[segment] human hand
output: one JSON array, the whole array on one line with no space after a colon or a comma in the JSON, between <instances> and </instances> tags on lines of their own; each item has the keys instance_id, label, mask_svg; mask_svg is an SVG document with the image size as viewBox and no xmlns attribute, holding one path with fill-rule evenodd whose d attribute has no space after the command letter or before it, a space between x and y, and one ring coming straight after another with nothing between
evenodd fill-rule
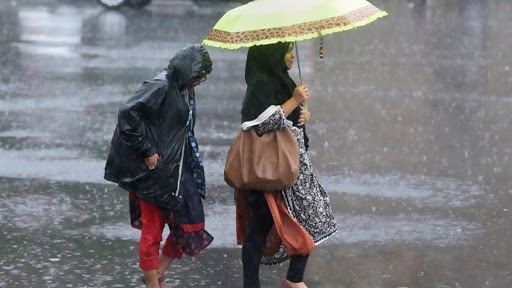
<instances>
[{"instance_id":1,"label":"human hand","mask_svg":"<svg viewBox=\"0 0 512 288\"><path fill-rule=\"evenodd\" d=\"M159 160L159 156L158 154L154 154L154 155L147 158L145 158L145 163L149 170L153 170L156 166Z\"/></svg>"},{"instance_id":2,"label":"human hand","mask_svg":"<svg viewBox=\"0 0 512 288\"><path fill-rule=\"evenodd\" d=\"M309 97L309 91L308 87L299 82L299 83L295 89L292 96L295 101L299 104L301 104L305 102Z\"/></svg>"},{"instance_id":3,"label":"human hand","mask_svg":"<svg viewBox=\"0 0 512 288\"><path fill-rule=\"evenodd\" d=\"M300 115L297 126L302 126L310 120L311 114L308 110L308 109L302 106L301 107Z\"/></svg>"}]
</instances>

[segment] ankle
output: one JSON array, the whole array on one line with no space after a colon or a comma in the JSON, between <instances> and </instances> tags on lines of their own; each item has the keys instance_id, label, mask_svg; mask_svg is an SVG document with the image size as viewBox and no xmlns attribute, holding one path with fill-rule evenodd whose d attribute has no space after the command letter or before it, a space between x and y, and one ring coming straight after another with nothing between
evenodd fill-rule
<instances>
[{"instance_id":1,"label":"ankle","mask_svg":"<svg viewBox=\"0 0 512 288\"><path fill-rule=\"evenodd\" d=\"M142 282L146 285L146 288L161 288L161 284L165 282L164 278L163 273L162 273L158 271L155 270L151 271L144 271L144 275L141 278Z\"/></svg>"},{"instance_id":2,"label":"ankle","mask_svg":"<svg viewBox=\"0 0 512 288\"><path fill-rule=\"evenodd\" d=\"M146 288L160 288L160 284L158 283L148 283L147 285L146 283Z\"/></svg>"},{"instance_id":3,"label":"ankle","mask_svg":"<svg viewBox=\"0 0 512 288\"><path fill-rule=\"evenodd\" d=\"M283 285L283 287L290 288L307 288L306 284L303 282L292 282L287 279L285 279Z\"/></svg>"}]
</instances>

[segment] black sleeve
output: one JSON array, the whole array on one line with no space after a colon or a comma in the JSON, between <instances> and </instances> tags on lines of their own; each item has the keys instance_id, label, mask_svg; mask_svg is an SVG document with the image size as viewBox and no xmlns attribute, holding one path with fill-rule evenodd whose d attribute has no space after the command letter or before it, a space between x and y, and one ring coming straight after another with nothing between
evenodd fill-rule
<instances>
[{"instance_id":1,"label":"black sleeve","mask_svg":"<svg viewBox=\"0 0 512 288\"><path fill-rule=\"evenodd\" d=\"M156 81L152 80L143 83L139 89L132 98L127 101L119 110L118 117L118 129L121 141L133 148L134 151L144 158L150 157L157 153L153 143L149 141L146 134L148 122L148 115L158 113L159 107L166 95L167 86L164 81Z\"/></svg>"}]
</instances>

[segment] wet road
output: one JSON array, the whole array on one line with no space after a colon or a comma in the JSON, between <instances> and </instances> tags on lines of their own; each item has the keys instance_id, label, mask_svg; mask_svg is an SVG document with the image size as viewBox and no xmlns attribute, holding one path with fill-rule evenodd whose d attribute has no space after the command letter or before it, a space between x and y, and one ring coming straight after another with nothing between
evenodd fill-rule
<instances>
[{"instance_id":1,"label":"wet road","mask_svg":"<svg viewBox=\"0 0 512 288\"><path fill-rule=\"evenodd\" d=\"M309 105L313 118L309 125L312 159L322 184L329 191L340 232L314 250L305 279L310 287L476 287L512 287L511 205L512 201L512 117L512 1L463 0L393 1L381 0L372 2L388 12L389 16L362 28L325 37L325 60L317 59L318 39L299 43L304 81L314 93ZM108 12L86 1L44 1L0 1L0 224L0 287L140 287L137 263L137 231L129 228L126 193L102 179L103 167L118 107L142 82L166 64L171 55L188 43L200 42L221 15L235 4L192 4L186 1L156 2L143 11ZM240 249L235 244L233 196L221 177L225 156L239 124L239 110L245 87L243 77L246 50L231 51L209 48L215 67L207 82L197 88L198 115L197 132L207 172L207 228L216 238L211 247L198 257L184 259L173 266L168 282L175 287L241 287ZM278 287L286 271L286 265L261 267L263 287Z\"/></svg>"}]
</instances>

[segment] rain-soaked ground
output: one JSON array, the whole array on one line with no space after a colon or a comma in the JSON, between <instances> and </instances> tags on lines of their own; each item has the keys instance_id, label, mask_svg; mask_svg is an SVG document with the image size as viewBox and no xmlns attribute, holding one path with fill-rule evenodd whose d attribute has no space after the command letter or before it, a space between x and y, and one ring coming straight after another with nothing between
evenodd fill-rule
<instances>
[{"instance_id":1,"label":"rain-soaked ground","mask_svg":"<svg viewBox=\"0 0 512 288\"><path fill-rule=\"evenodd\" d=\"M329 192L340 231L317 248L310 259L305 280L311 288L386 287L512 287L512 245L511 240L512 184L512 2L505 0L419 0L413 1L377 0L373 3L389 12L389 16L357 30L325 36L325 60L318 59L318 39L299 43L304 81L314 93L309 103L313 118L309 125L312 158L319 178ZM165 65L175 52L189 43L200 42L222 13L238 4L213 2L156 1L143 10L106 11L89 1L11 0L0 2L0 267L0 287L141 287L137 262L137 231L129 227L126 193L101 178L119 104L133 93L140 83ZM198 257L188 257L172 266L168 282L174 287L241 287L240 247L235 246L233 195L221 176L226 152L238 129L240 106L245 87L243 80L246 50L231 51L209 48L214 64L213 72L197 90L198 113L197 132L207 172L207 228L215 237L215 242ZM263 287L278 287L287 265L261 267Z\"/></svg>"}]
</instances>

